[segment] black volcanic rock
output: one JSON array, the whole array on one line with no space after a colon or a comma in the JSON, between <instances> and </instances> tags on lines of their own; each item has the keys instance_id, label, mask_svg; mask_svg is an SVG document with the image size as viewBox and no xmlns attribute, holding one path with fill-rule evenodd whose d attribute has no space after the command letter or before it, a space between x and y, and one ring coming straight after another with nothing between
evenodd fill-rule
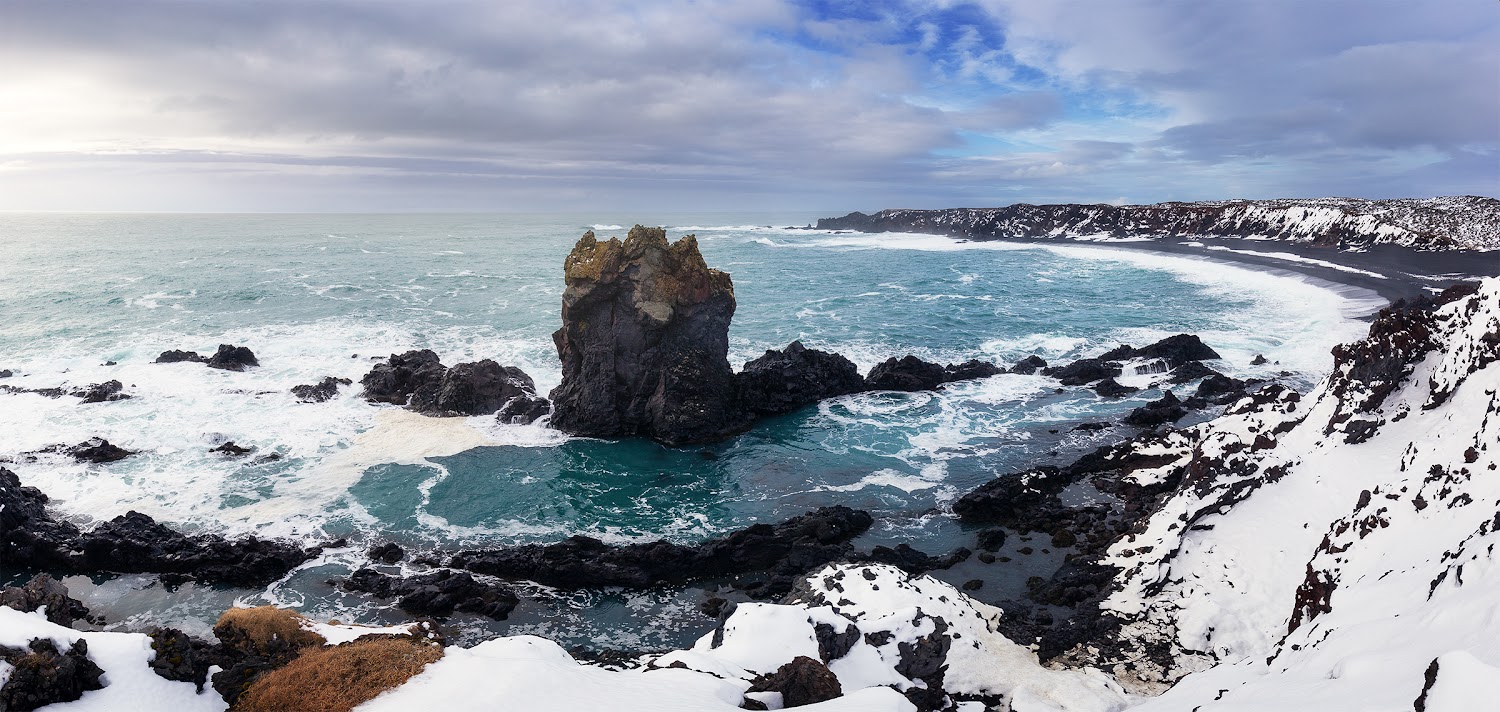
<instances>
[{"instance_id":1,"label":"black volcanic rock","mask_svg":"<svg viewBox=\"0 0 1500 712\"><path fill-rule=\"evenodd\" d=\"M1175 368L1168 372L1167 380L1175 385L1213 376L1222 376L1223 374L1196 361L1192 361Z\"/></svg>"},{"instance_id":2,"label":"black volcanic rock","mask_svg":"<svg viewBox=\"0 0 1500 712\"><path fill-rule=\"evenodd\" d=\"M545 398L530 394L522 394L507 402L496 414L497 421L507 424L527 425L551 414L551 403Z\"/></svg>"},{"instance_id":3,"label":"black volcanic rock","mask_svg":"<svg viewBox=\"0 0 1500 712\"><path fill-rule=\"evenodd\" d=\"M1001 368L990 362L973 359L959 364L949 364L944 367L944 382L952 382L990 377L1005 372Z\"/></svg>"},{"instance_id":4,"label":"black volcanic rock","mask_svg":"<svg viewBox=\"0 0 1500 712\"><path fill-rule=\"evenodd\" d=\"M412 394L420 388L429 387L436 389L447 369L441 363L437 354L429 349L407 351L402 354L392 354L385 363L375 365L361 380L364 390L364 397L369 401L405 406L410 401Z\"/></svg>"},{"instance_id":5,"label":"black volcanic rock","mask_svg":"<svg viewBox=\"0 0 1500 712\"><path fill-rule=\"evenodd\" d=\"M913 355L908 355L899 359L891 358L873 367L864 380L867 390L906 391L911 392L935 389L945 381L947 375L943 366L923 360Z\"/></svg>"},{"instance_id":6,"label":"black volcanic rock","mask_svg":"<svg viewBox=\"0 0 1500 712\"><path fill-rule=\"evenodd\" d=\"M79 461L100 464L121 460L135 453L129 450L116 446L101 438L96 437L73 446L61 450Z\"/></svg>"},{"instance_id":7,"label":"black volcanic rock","mask_svg":"<svg viewBox=\"0 0 1500 712\"><path fill-rule=\"evenodd\" d=\"M746 363L735 379L742 407L758 415L776 415L789 412L824 399L864 391L865 383L854 364L841 355L807 348L799 341L794 341L781 351L768 350L763 356Z\"/></svg>"},{"instance_id":8,"label":"black volcanic rock","mask_svg":"<svg viewBox=\"0 0 1500 712\"><path fill-rule=\"evenodd\" d=\"M1189 334L1177 334L1140 349L1135 349L1131 355L1132 358L1161 358L1174 368L1195 361L1221 359L1220 355L1201 341L1198 336Z\"/></svg>"},{"instance_id":9,"label":"black volcanic rock","mask_svg":"<svg viewBox=\"0 0 1500 712\"><path fill-rule=\"evenodd\" d=\"M1046 361L1035 355L1031 355L1017 362L1008 372L1025 375L1035 374L1038 370L1047 368L1048 365Z\"/></svg>"},{"instance_id":10,"label":"black volcanic rock","mask_svg":"<svg viewBox=\"0 0 1500 712\"><path fill-rule=\"evenodd\" d=\"M839 680L824 663L806 656L797 656L791 661L783 665L773 673L762 674L753 679L745 693L776 692L781 694L783 708L793 708L834 699L842 696L843 692Z\"/></svg>"},{"instance_id":11,"label":"black volcanic rock","mask_svg":"<svg viewBox=\"0 0 1500 712\"><path fill-rule=\"evenodd\" d=\"M25 584L21 586L0 589L0 605L29 613L45 606L47 620L57 625L71 627L74 621L90 618L89 610L82 602L70 597L68 589L61 583L49 575L42 573L36 575Z\"/></svg>"},{"instance_id":12,"label":"black volcanic rock","mask_svg":"<svg viewBox=\"0 0 1500 712\"><path fill-rule=\"evenodd\" d=\"M260 365L256 357L248 347L220 344L215 354L207 360L206 365L211 368L234 371L243 371Z\"/></svg>"},{"instance_id":13,"label":"black volcanic rock","mask_svg":"<svg viewBox=\"0 0 1500 712\"><path fill-rule=\"evenodd\" d=\"M22 485L17 474L0 466L0 562L5 562L6 566L28 567L40 569L64 568L68 562L72 542L80 535L78 530L72 523L55 521L46 511L47 496L36 488Z\"/></svg>"},{"instance_id":14,"label":"black volcanic rock","mask_svg":"<svg viewBox=\"0 0 1500 712\"><path fill-rule=\"evenodd\" d=\"M94 403L109 402L127 399L132 396L122 393L123 385L119 380L112 380L102 383L90 385L84 389L72 392L72 394L81 398L83 403Z\"/></svg>"},{"instance_id":15,"label":"black volcanic rock","mask_svg":"<svg viewBox=\"0 0 1500 712\"><path fill-rule=\"evenodd\" d=\"M172 574L201 581L239 586L262 586L281 577L296 566L311 558L315 554L289 543L247 537L233 542L212 534L187 536L158 523L147 515L133 511L97 526L93 531L82 535L74 545L82 553L82 560L74 565L76 569L87 571L110 571L122 573L155 573Z\"/></svg>"},{"instance_id":16,"label":"black volcanic rock","mask_svg":"<svg viewBox=\"0 0 1500 712\"><path fill-rule=\"evenodd\" d=\"M1244 381L1216 373L1205 378L1199 385L1195 395L1202 398L1216 398L1234 393L1242 392L1248 384Z\"/></svg>"},{"instance_id":17,"label":"black volcanic rock","mask_svg":"<svg viewBox=\"0 0 1500 712\"><path fill-rule=\"evenodd\" d=\"M329 376L324 378L316 384L306 384L294 386L290 390L300 401L312 403L317 402L325 402L336 396L340 385L352 385L352 380L345 378L338 378Z\"/></svg>"},{"instance_id":18,"label":"black volcanic rock","mask_svg":"<svg viewBox=\"0 0 1500 712\"><path fill-rule=\"evenodd\" d=\"M230 457L237 457L245 455L253 451L254 447L245 447L239 446L233 441L228 441L216 447L210 449L209 452L221 454Z\"/></svg>"},{"instance_id":19,"label":"black volcanic rock","mask_svg":"<svg viewBox=\"0 0 1500 712\"><path fill-rule=\"evenodd\" d=\"M105 672L89 658L87 640L81 639L73 643L65 653L59 650L55 642L47 638L37 638L30 641L26 649L0 646L0 659L13 666L4 684L0 689L0 710L32 710L56 703L78 700L84 692L104 688L101 678Z\"/></svg>"},{"instance_id":20,"label":"black volcanic rock","mask_svg":"<svg viewBox=\"0 0 1500 712\"><path fill-rule=\"evenodd\" d=\"M734 374L727 361L729 325L737 305L730 275L707 267L693 235L670 244L663 229L637 226L623 242L615 238L600 243L591 232L585 233L564 261L566 287L563 297L562 326L553 336L562 365L562 382L550 395L553 405L552 426L572 434L605 437L647 436L670 446L714 440L747 428L751 418L738 406Z\"/></svg>"},{"instance_id":21,"label":"black volcanic rock","mask_svg":"<svg viewBox=\"0 0 1500 712\"><path fill-rule=\"evenodd\" d=\"M1097 382L1092 388L1096 393L1103 397L1116 398L1125 396L1139 391L1139 388L1128 386L1121 384L1112 377Z\"/></svg>"},{"instance_id":22,"label":"black volcanic rock","mask_svg":"<svg viewBox=\"0 0 1500 712\"><path fill-rule=\"evenodd\" d=\"M442 570L406 577L391 576L363 567L342 582L343 589L369 593L381 598L397 598L398 607L410 614L449 618L455 611L481 614L496 620L505 620L519 603L519 598L506 586L478 582L470 573Z\"/></svg>"},{"instance_id":23,"label":"black volcanic rock","mask_svg":"<svg viewBox=\"0 0 1500 712\"><path fill-rule=\"evenodd\" d=\"M154 362L157 363L168 363L187 362L206 363L208 359L193 351L173 350L169 350L161 353Z\"/></svg>"},{"instance_id":24,"label":"black volcanic rock","mask_svg":"<svg viewBox=\"0 0 1500 712\"><path fill-rule=\"evenodd\" d=\"M534 544L498 549L459 551L449 561L448 566L506 578L529 580L567 590L612 586L639 588L754 572L768 572L775 578L767 594L790 589L791 577L851 555L850 540L874 523L870 514L838 505L819 509L775 525L759 524L692 546L663 541L613 545L580 534L554 544Z\"/></svg>"},{"instance_id":25,"label":"black volcanic rock","mask_svg":"<svg viewBox=\"0 0 1500 712\"><path fill-rule=\"evenodd\" d=\"M422 414L442 416L483 415L495 413L514 398L535 395L533 379L519 368L501 365L492 360L486 359L476 362L458 364L446 370L440 379L428 381L416 389L411 398L410 408Z\"/></svg>"},{"instance_id":26,"label":"black volcanic rock","mask_svg":"<svg viewBox=\"0 0 1500 712\"><path fill-rule=\"evenodd\" d=\"M1145 427L1153 427L1178 420L1186 415L1187 411L1182 401L1177 398L1173 392L1169 390L1159 399L1135 409L1123 419L1123 423Z\"/></svg>"},{"instance_id":27,"label":"black volcanic rock","mask_svg":"<svg viewBox=\"0 0 1500 712\"><path fill-rule=\"evenodd\" d=\"M1122 371L1118 364L1097 358L1088 358L1075 361L1065 366L1045 368L1041 370L1042 375L1057 378L1062 385L1077 386L1120 375Z\"/></svg>"}]
</instances>

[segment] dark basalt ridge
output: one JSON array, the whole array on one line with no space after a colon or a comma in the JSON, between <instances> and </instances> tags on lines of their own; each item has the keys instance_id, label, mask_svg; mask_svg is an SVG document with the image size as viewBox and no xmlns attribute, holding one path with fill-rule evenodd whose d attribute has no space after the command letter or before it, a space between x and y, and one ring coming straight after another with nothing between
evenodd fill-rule
<instances>
[{"instance_id":1,"label":"dark basalt ridge","mask_svg":"<svg viewBox=\"0 0 1500 712\"><path fill-rule=\"evenodd\" d=\"M767 577L741 583L753 596L767 597L788 591L796 576L833 561L846 560L854 554L850 541L874 522L869 513L840 506L821 508L775 525L760 524L691 546L664 541L614 545L586 536L574 536L559 543L456 552L447 563L452 567L510 579L522 579L570 590L608 586L638 588L749 574L763 574Z\"/></svg>"},{"instance_id":2,"label":"dark basalt ridge","mask_svg":"<svg viewBox=\"0 0 1500 712\"><path fill-rule=\"evenodd\" d=\"M519 598L508 587L477 581L470 573L441 570L405 577L390 576L369 568L361 568L340 583L345 590L369 593L380 598L398 598L397 606L411 614L445 618L457 611L484 615L496 620L505 620L519 603Z\"/></svg>"},{"instance_id":3,"label":"dark basalt ridge","mask_svg":"<svg viewBox=\"0 0 1500 712\"><path fill-rule=\"evenodd\" d=\"M535 399L535 387L532 378L519 368L501 365L489 359L445 367L435 352L424 349L389 356L387 362L375 365L361 380L366 400L405 406L421 414L437 417L483 415L495 413L517 398Z\"/></svg>"},{"instance_id":4,"label":"dark basalt ridge","mask_svg":"<svg viewBox=\"0 0 1500 712\"><path fill-rule=\"evenodd\" d=\"M757 415L766 416L784 414L824 399L865 391L866 385L855 364L839 354L806 348L800 341L795 341L780 351L769 350L762 356L746 363L735 379L742 407Z\"/></svg>"},{"instance_id":5,"label":"dark basalt ridge","mask_svg":"<svg viewBox=\"0 0 1500 712\"><path fill-rule=\"evenodd\" d=\"M585 233L564 261L566 285L562 302L562 326L553 336L562 365L562 383L550 393L553 404L552 426L570 434L603 437L644 436L671 445L710 441L747 429L751 419L737 401L735 376L727 360L729 325L737 305L730 275L707 267L692 234L670 244L663 229L636 225L624 240L597 241L592 231Z\"/></svg>"},{"instance_id":6,"label":"dark basalt ridge","mask_svg":"<svg viewBox=\"0 0 1500 712\"><path fill-rule=\"evenodd\" d=\"M26 649L0 646L0 659L13 666L3 686L0 686L0 710L28 711L56 703L78 700L87 691L102 689L103 670L89 658L87 640L78 640L65 652L60 651L52 639L38 638L30 641Z\"/></svg>"},{"instance_id":7,"label":"dark basalt ridge","mask_svg":"<svg viewBox=\"0 0 1500 712\"><path fill-rule=\"evenodd\" d=\"M85 533L69 522L55 520L46 510L47 496L35 488L22 486L18 477L8 469L0 468L0 558L9 566L78 573L107 571L119 573L157 573L175 580L191 580L245 587L264 586L320 552L316 549L307 550L289 543L248 537L232 541L213 534L184 535L156 522L150 516L131 511Z\"/></svg>"},{"instance_id":8,"label":"dark basalt ridge","mask_svg":"<svg viewBox=\"0 0 1500 712\"><path fill-rule=\"evenodd\" d=\"M944 383L946 375L943 366L923 360L913 355L908 355L899 359L893 357L873 367L865 379L867 390L902 391L914 392L918 391L933 390Z\"/></svg>"}]
</instances>

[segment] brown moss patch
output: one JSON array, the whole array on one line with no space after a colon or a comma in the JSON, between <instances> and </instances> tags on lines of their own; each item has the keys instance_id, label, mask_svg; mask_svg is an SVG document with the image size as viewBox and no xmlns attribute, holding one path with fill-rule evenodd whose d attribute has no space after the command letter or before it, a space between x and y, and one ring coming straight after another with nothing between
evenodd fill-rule
<instances>
[{"instance_id":1,"label":"brown moss patch","mask_svg":"<svg viewBox=\"0 0 1500 712\"><path fill-rule=\"evenodd\" d=\"M305 628L309 620L293 611L272 606L264 606L253 608L235 608L227 610L220 618L214 628L215 635L227 645L240 648L245 651L263 655L268 651L287 648L295 649L325 645L327 641L321 636Z\"/></svg>"},{"instance_id":2,"label":"brown moss patch","mask_svg":"<svg viewBox=\"0 0 1500 712\"><path fill-rule=\"evenodd\" d=\"M378 637L370 636L334 647L309 650L283 667L268 673L255 680L233 707L236 712L283 712L287 710L299 710L303 712L346 712L388 690L400 685L443 656L442 646L405 637Z\"/></svg>"}]
</instances>

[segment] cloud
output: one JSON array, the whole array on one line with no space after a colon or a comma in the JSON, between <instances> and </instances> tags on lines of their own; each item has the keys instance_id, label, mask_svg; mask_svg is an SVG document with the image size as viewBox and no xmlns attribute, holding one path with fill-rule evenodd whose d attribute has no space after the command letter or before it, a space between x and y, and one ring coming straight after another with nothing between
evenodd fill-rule
<instances>
[{"instance_id":1,"label":"cloud","mask_svg":"<svg viewBox=\"0 0 1500 712\"><path fill-rule=\"evenodd\" d=\"M1453 171L1439 184L1493 193L1500 177L1479 159L1500 150L1500 23L1488 0L1458 0L1439 9L1415 3L1231 3L1053 0L922 1L858 4L781 0L384 1L136 2L127 13L112 1L80 0L67 3L6 3L0 11L0 104L23 109L0 115L0 209L277 209L278 201L338 209L562 209L645 204L666 209L754 206L828 210L884 207L873 200L944 205L1029 200L1185 199L1229 194L1427 193L1432 171Z\"/></svg>"}]
</instances>

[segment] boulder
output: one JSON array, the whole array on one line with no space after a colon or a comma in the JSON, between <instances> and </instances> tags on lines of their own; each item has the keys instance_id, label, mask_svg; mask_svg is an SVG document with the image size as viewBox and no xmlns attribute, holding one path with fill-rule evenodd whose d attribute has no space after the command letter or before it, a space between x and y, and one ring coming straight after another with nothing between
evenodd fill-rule
<instances>
[{"instance_id":1,"label":"boulder","mask_svg":"<svg viewBox=\"0 0 1500 712\"><path fill-rule=\"evenodd\" d=\"M616 238L601 242L590 232L584 234L564 261L566 285L562 302L562 326L553 336L562 365L562 383L550 393L553 404L552 426L570 434L602 437L646 436L668 445L712 441L746 429L751 419L737 403L734 374L728 363L728 328L737 304L730 275L707 267L692 234L670 244L663 229L636 225L623 242Z\"/></svg>"},{"instance_id":2,"label":"boulder","mask_svg":"<svg viewBox=\"0 0 1500 712\"><path fill-rule=\"evenodd\" d=\"M299 401L308 403L325 402L336 396L340 385L352 385L352 380L345 378L338 378L329 376L324 378L316 384L306 384L294 386L290 390L297 397Z\"/></svg>"},{"instance_id":3,"label":"boulder","mask_svg":"<svg viewBox=\"0 0 1500 712\"><path fill-rule=\"evenodd\" d=\"M30 641L26 649L0 646L0 659L13 666L0 690L0 710L32 710L56 703L79 700L84 692L103 688L102 678L104 671L89 658L87 640L79 639L64 654L52 639L38 638Z\"/></svg>"},{"instance_id":4,"label":"boulder","mask_svg":"<svg viewBox=\"0 0 1500 712\"><path fill-rule=\"evenodd\" d=\"M70 447L65 447L62 451L79 461L100 464L118 461L136 453L116 446L101 438L96 437Z\"/></svg>"},{"instance_id":5,"label":"boulder","mask_svg":"<svg viewBox=\"0 0 1500 712\"><path fill-rule=\"evenodd\" d=\"M533 380L519 368L501 365L492 360L487 359L476 362L459 364L447 369L439 379L429 379L412 392L409 407L423 415L444 416L487 415L498 411L509 402L518 397L535 395Z\"/></svg>"},{"instance_id":6,"label":"boulder","mask_svg":"<svg viewBox=\"0 0 1500 712\"><path fill-rule=\"evenodd\" d=\"M256 367L260 365L252 351L248 347L220 344L215 354L207 360L206 365L211 368L234 371L244 371L252 367Z\"/></svg>"},{"instance_id":7,"label":"boulder","mask_svg":"<svg viewBox=\"0 0 1500 712\"><path fill-rule=\"evenodd\" d=\"M167 680L194 683L198 692L202 692L207 681L209 669L213 663L213 652L208 644L194 639L176 628L155 628L148 632L155 655L149 664L154 673Z\"/></svg>"},{"instance_id":8,"label":"boulder","mask_svg":"<svg viewBox=\"0 0 1500 712\"><path fill-rule=\"evenodd\" d=\"M123 384L117 380L112 380L102 383L90 385L83 389L73 391L72 395L80 397L83 403L96 403L117 401L131 398L131 396L122 392Z\"/></svg>"},{"instance_id":9,"label":"boulder","mask_svg":"<svg viewBox=\"0 0 1500 712\"><path fill-rule=\"evenodd\" d=\"M1122 384L1111 377L1098 382L1091 388L1102 397L1117 398L1132 394L1139 391L1140 389Z\"/></svg>"},{"instance_id":10,"label":"boulder","mask_svg":"<svg viewBox=\"0 0 1500 712\"><path fill-rule=\"evenodd\" d=\"M974 359L958 364L949 364L944 367L944 382L952 382L990 377L1005 372L993 363Z\"/></svg>"},{"instance_id":11,"label":"boulder","mask_svg":"<svg viewBox=\"0 0 1500 712\"><path fill-rule=\"evenodd\" d=\"M409 402L413 393L424 386L437 387L447 369L441 363L437 354L429 349L407 351L402 354L392 354L385 363L375 365L361 380L365 398L372 402L387 403L404 406Z\"/></svg>"},{"instance_id":12,"label":"boulder","mask_svg":"<svg viewBox=\"0 0 1500 712\"><path fill-rule=\"evenodd\" d=\"M1048 365L1046 361L1035 355L1031 355L1015 363L1008 372L1012 373L1026 375L1030 375L1035 373L1041 369L1047 368Z\"/></svg>"},{"instance_id":13,"label":"boulder","mask_svg":"<svg viewBox=\"0 0 1500 712\"><path fill-rule=\"evenodd\" d=\"M367 555L370 559L387 564L394 564L404 558L405 552L403 548L394 542L388 542L370 548L367 552Z\"/></svg>"},{"instance_id":14,"label":"boulder","mask_svg":"<svg viewBox=\"0 0 1500 712\"><path fill-rule=\"evenodd\" d=\"M1177 334L1150 345L1133 351L1131 358L1161 358L1174 368L1193 361L1220 359L1221 357L1216 351L1204 344L1198 336L1189 334Z\"/></svg>"},{"instance_id":15,"label":"boulder","mask_svg":"<svg viewBox=\"0 0 1500 712\"><path fill-rule=\"evenodd\" d=\"M1123 423L1145 427L1155 427L1170 422L1174 422L1185 416L1188 412L1182 401L1176 397L1174 393L1169 390L1159 399L1137 408L1125 417Z\"/></svg>"},{"instance_id":16,"label":"boulder","mask_svg":"<svg viewBox=\"0 0 1500 712\"><path fill-rule=\"evenodd\" d=\"M923 360L913 355L908 355L900 359L891 358L875 366L865 378L865 385L868 390L899 391L911 392L935 389L945 381L947 375L943 366Z\"/></svg>"},{"instance_id":17,"label":"boulder","mask_svg":"<svg viewBox=\"0 0 1500 712\"><path fill-rule=\"evenodd\" d=\"M68 589L61 583L47 574L43 573L35 576L22 586L0 589L0 605L29 613L44 607L47 620L62 627L71 627L75 620L90 619L89 610L82 602L70 597Z\"/></svg>"},{"instance_id":18,"label":"boulder","mask_svg":"<svg viewBox=\"0 0 1500 712\"><path fill-rule=\"evenodd\" d=\"M154 362L157 363L168 363L187 362L206 363L208 359L193 351L173 350L169 350L161 353Z\"/></svg>"},{"instance_id":19,"label":"boulder","mask_svg":"<svg viewBox=\"0 0 1500 712\"><path fill-rule=\"evenodd\" d=\"M410 614L449 618L455 611L481 614L496 620L505 620L519 603L519 598L508 588L502 585L481 583L468 573L442 570L406 577L392 576L362 567L341 583L345 590L365 592L381 598L398 598L397 606Z\"/></svg>"},{"instance_id":20,"label":"boulder","mask_svg":"<svg viewBox=\"0 0 1500 712\"><path fill-rule=\"evenodd\" d=\"M1045 368L1041 370L1042 375L1054 377L1063 385L1075 386L1084 385L1091 382L1120 375L1122 371L1119 364L1099 358L1088 358L1078 360L1065 366Z\"/></svg>"},{"instance_id":21,"label":"boulder","mask_svg":"<svg viewBox=\"0 0 1500 712\"><path fill-rule=\"evenodd\" d=\"M497 421L504 424L521 425L527 425L547 416L551 413L552 409L551 403L545 398L531 394L523 394L517 396L506 403L496 414Z\"/></svg>"},{"instance_id":22,"label":"boulder","mask_svg":"<svg viewBox=\"0 0 1500 712\"><path fill-rule=\"evenodd\" d=\"M1244 381L1216 373L1205 378L1200 383L1195 394L1197 397L1213 399L1230 394L1237 394L1242 392L1248 384Z\"/></svg>"},{"instance_id":23,"label":"boulder","mask_svg":"<svg viewBox=\"0 0 1500 712\"><path fill-rule=\"evenodd\" d=\"M855 364L839 354L806 348L800 341L794 341L781 351L768 350L763 356L748 362L735 377L741 405L752 413L763 416L783 414L825 399L864 391L866 386Z\"/></svg>"},{"instance_id":24,"label":"boulder","mask_svg":"<svg viewBox=\"0 0 1500 712\"><path fill-rule=\"evenodd\" d=\"M761 675L753 679L745 693L776 692L781 694L783 708L790 708L813 704L837 698L843 695L840 682L824 663L806 656L797 656L791 661L783 665L774 672Z\"/></svg>"}]
</instances>

